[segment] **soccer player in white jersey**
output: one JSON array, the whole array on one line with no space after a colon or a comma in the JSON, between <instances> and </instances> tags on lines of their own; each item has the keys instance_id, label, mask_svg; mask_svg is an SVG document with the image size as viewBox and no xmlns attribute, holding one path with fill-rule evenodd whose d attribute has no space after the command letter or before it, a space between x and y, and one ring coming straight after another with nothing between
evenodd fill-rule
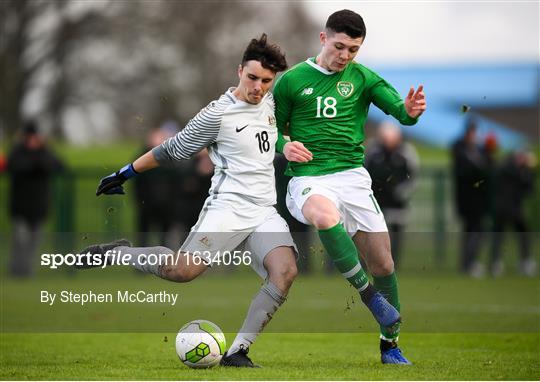
<instances>
[{"instance_id":1,"label":"soccer player in white jersey","mask_svg":"<svg viewBox=\"0 0 540 382\"><path fill-rule=\"evenodd\" d=\"M295 257L296 248L286 223L274 208L276 198L273 162L278 129L275 124L273 95L268 92L277 73L286 69L287 63L278 46L267 43L267 38L264 33L259 40L253 39L246 49L238 69L239 83L237 87L228 89L220 98L201 110L182 131L120 170L101 180L96 194L124 194L122 183L138 174L169 162L187 159L206 147L216 168L208 196L201 211L198 221L176 255L174 250L164 247L135 248L126 240L87 247L82 253L100 254L111 253L129 254L135 268L170 281L185 282L193 280L211 266L214 259L225 251L231 251L240 246L250 253L251 267L266 281L253 299L242 327L227 353L223 356L221 364L226 366L255 367L247 355L249 347L285 300L297 272ZM170 258L157 265L147 265L148 254L167 254ZM101 264L84 264L82 268L95 267ZM308 154L297 160L310 160ZM107 256L95 256L103 262Z\"/></svg>"}]
</instances>

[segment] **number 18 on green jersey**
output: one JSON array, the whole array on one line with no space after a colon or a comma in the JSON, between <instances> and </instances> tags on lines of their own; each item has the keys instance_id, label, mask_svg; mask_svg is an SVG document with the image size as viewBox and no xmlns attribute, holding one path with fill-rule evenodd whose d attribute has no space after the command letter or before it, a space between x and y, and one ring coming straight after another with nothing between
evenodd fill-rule
<instances>
[{"instance_id":1,"label":"number 18 on green jersey","mask_svg":"<svg viewBox=\"0 0 540 382\"><path fill-rule=\"evenodd\" d=\"M314 57L303 62L298 64L282 75L278 80L273 91L276 104L276 116L278 128L281 134L289 135L292 140L302 142L313 154L313 160L306 163L290 162L285 174L292 176L308 176L329 174L363 166L364 158L364 127L370 106L372 103L384 112L393 116L403 125L413 125L417 120L407 115L402 98L393 87L374 72L360 64L352 61L342 72L331 72L316 64ZM280 139L277 145L277 150L282 152L284 141Z\"/></svg>"}]
</instances>

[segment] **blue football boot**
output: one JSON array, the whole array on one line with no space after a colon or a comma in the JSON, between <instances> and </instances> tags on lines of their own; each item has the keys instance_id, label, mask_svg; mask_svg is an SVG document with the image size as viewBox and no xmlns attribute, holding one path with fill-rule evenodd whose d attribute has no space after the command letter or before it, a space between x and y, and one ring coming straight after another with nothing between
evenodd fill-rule
<instances>
[{"instance_id":1,"label":"blue football boot","mask_svg":"<svg viewBox=\"0 0 540 382\"><path fill-rule=\"evenodd\" d=\"M408 365L412 365L412 364L409 360L404 357L401 351L397 345L394 347L390 348L386 350L382 350L381 353L381 362L384 364L395 364Z\"/></svg>"},{"instance_id":2,"label":"blue football boot","mask_svg":"<svg viewBox=\"0 0 540 382\"><path fill-rule=\"evenodd\" d=\"M380 292L375 292L368 303L366 304L376 320L381 326L386 328L390 333L394 332L399 329L400 324L401 320L400 314L395 307L392 306Z\"/></svg>"}]
</instances>

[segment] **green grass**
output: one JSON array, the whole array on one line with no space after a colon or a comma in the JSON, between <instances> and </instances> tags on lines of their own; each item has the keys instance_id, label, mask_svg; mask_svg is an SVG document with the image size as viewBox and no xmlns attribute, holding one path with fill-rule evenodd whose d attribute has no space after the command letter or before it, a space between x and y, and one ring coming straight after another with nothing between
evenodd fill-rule
<instances>
[{"instance_id":1,"label":"green grass","mask_svg":"<svg viewBox=\"0 0 540 382\"><path fill-rule=\"evenodd\" d=\"M0 301L0 379L34 379L71 380L75 379L140 380L288 380L293 379L328 380L453 380L540 379L540 279L525 279L510 275L500 279L472 280L449 273L436 271L431 222L433 190L431 178L424 176L414 199L415 230L419 222L430 227L428 232L407 237L400 283L404 320L401 342L406 354L416 364L411 367L386 367L379 364L377 346L377 328L368 312L359 302L354 291L339 277L310 276L298 278L287 302L251 349L252 358L265 367L259 370L233 370L222 368L207 370L191 370L181 365L174 351L175 332L187 321L202 318L217 322L227 333L228 342L232 341L252 297L259 288L260 280L249 271L238 271L231 276L224 270L217 269L193 283L178 285L148 277L136 276L125 268L76 274L41 269L38 278L28 281L11 280L1 276ZM40 252L61 251L62 244L77 248L98 236L91 232L105 233L132 232L134 228L134 208L131 193L125 198L95 198L93 194L99 176L113 171L134 158L140 148L136 141L108 146L75 147L59 143L54 147L72 168L95 168L95 174L79 179L76 185L75 235L46 236ZM161 304L90 304L83 306L66 304L49 307L38 302L40 290L60 291L64 289L77 291L164 290L179 292L180 303L176 306ZM449 166L447 151L420 146L419 150L423 165ZM0 262L6 260L9 226L4 209L0 207ZM448 234L446 268L453 267L459 240L457 235ZM517 255L515 244L505 248L505 261L511 274ZM0 206L6 202L7 180L0 177ZM321 267L321 258L309 253L317 270ZM49 232L55 232L55 214L49 224Z\"/></svg>"},{"instance_id":2,"label":"green grass","mask_svg":"<svg viewBox=\"0 0 540 382\"><path fill-rule=\"evenodd\" d=\"M94 168L102 168L113 171L117 169L116 167L125 165L127 161L132 161L141 151L144 143L144 139L138 140L131 139L100 145L92 144L83 146L70 144L64 141L50 141L50 146L54 151L64 162L68 166L72 168L85 168L89 167ZM6 140L0 143L0 151L7 155L10 151L11 146Z\"/></svg>"},{"instance_id":3,"label":"green grass","mask_svg":"<svg viewBox=\"0 0 540 382\"><path fill-rule=\"evenodd\" d=\"M2 379L108 380L348 380L537 380L540 376L538 360L538 335L530 336L522 334L465 334L455 333L433 334L409 334L403 340L409 357L415 362L411 367L381 365L378 359L375 336L366 334L282 334L271 333L262 336L252 351L253 359L263 365L262 369L233 369L218 367L207 370L193 370L183 366L177 358L174 349L174 332L163 333L99 334L60 334L2 335Z\"/></svg>"},{"instance_id":4,"label":"green grass","mask_svg":"<svg viewBox=\"0 0 540 382\"><path fill-rule=\"evenodd\" d=\"M259 288L260 280L247 270L232 274L217 268L193 283L175 284L149 277L134 275L130 270L117 268L71 275L50 271L31 281L3 279L1 288L2 306L1 364L0 379L36 379L69 380L76 379L151 380L359 380L482 380L511 379L538 380L540 376L540 280L509 276L498 279L474 280L445 273L421 272L403 272L400 278L404 323L401 342L406 354L415 364L411 367L396 367L379 365L377 328L366 309L353 297L354 293L339 276L326 277L320 276L300 277L295 284L287 302L251 349L250 356L265 368L257 370L233 370L220 367L209 370L192 370L184 367L176 357L174 346L175 333L185 322L198 318L209 319L222 327L231 343L252 297ZM39 290L57 292L62 290L111 292L119 289L179 292L179 303L175 306L164 304L56 304L51 307L39 303Z\"/></svg>"},{"instance_id":5,"label":"green grass","mask_svg":"<svg viewBox=\"0 0 540 382\"><path fill-rule=\"evenodd\" d=\"M101 168L107 171L115 171L120 167L134 160L139 155L143 148L143 141L128 140L107 145L102 145L76 146L63 143L57 143L53 146L55 150L71 168Z\"/></svg>"},{"instance_id":6,"label":"green grass","mask_svg":"<svg viewBox=\"0 0 540 382\"><path fill-rule=\"evenodd\" d=\"M122 332L167 331L193 319L204 318L214 321L226 332L236 332L252 297L260 287L260 280L248 267L231 273L222 268L213 270L196 281L185 284L176 284L145 275L133 275L133 271L124 267L95 270L72 275L58 274L62 270L50 271L31 281L7 280L2 281L2 330L12 332L48 332L69 331ZM400 290L406 331L414 332L540 332L540 285L538 280L509 276L499 279L474 280L445 273L415 271L400 273ZM288 302L279 313L280 320L274 320L268 330L275 332L372 332L378 330L368 311L362 307L354 290L337 275L327 277L316 275L297 278ZM115 297L118 290L179 293L177 306L166 304L145 304L99 303L82 305L56 302L52 307L39 302L41 290L59 294L62 290L78 292L112 293Z\"/></svg>"},{"instance_id":7,"label":"green grass","mask_svg":"<svg viewBox=\"0 0 540 382\"><path fill-rule=\"evenodd\" d=\"M72 145L62 141L57 141L51 142L51 146L54 150L65 162L69 166L73 168L101 168L112 171L132 160L141 152L144 141L131 139L126 141L119 141L105 145L92 145L84 146ZM447 150L427 145L421 143L413 142L418 152L423 164L430 166L443 166L449 163L450 158ZM10 151L7 142L0 142L0 151L7 155Z\"/></svg>"}]
</instances>

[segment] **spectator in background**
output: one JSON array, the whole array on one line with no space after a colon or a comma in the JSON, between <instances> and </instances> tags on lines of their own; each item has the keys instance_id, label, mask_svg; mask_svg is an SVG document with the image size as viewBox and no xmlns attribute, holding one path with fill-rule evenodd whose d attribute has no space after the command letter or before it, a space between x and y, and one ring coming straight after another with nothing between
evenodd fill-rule
<instances>
[{"instance_id":1,"label":"spectator in background","mask_svg":"<svg viewBox=\"0 0 540 382\"><path fill-rule=\"evenodd\" d=\"M159 234L154 243L164 243L169 246L174 246L185 239L187 232L196 222L203 203L207 196L213 171L213 165L205 149L187 161L179 162L166 166L162 166L150 172L146 172L135 178L135 195L138 207L137 213L138 229L138 241L140 246L152 246L151 239L152 233ZM167 139L175 135L178 131L178 125L174 122L168 121L158 128L152 129L148 134L145 146L140 153L145 153L153 148L158 146Z\"/></svg>"},{"instance_id":2,"label":"spectator in background","mask_svg":"<svg viewBox=\"0 0 540 382\"><path fill-rule=\"evenodd\" d=\"M171 203L175 200L176 196L173 181L176 172L174 168L170 167L161 167L154 171L145 173L135 179L134 185L137 207L138 245L143 246L150 246L150 232L159 232L158 243L168 243L168 234L172 228L174 213L171 209ZM157 146L176 133L176 130L172 129L169 123L164 126L152 129L147 136L145 145L141 152L144 153Z\"/></svg>"},{"instance_id":3,"label":"spectator in background","mask_svg":"<svg viewBox=\"0 0 540 382\"><path fill-rule=\"evenodd\" d=\"M187 231L196 224L204 202L208 196L208 191L211 186L211 180L214 170L214 166L205 148L187 161L179 162L177 168L179 172L175 179L176 198L174 202L175 220L178 223L183 234L182 239L187 238Z\"/></svg>"},{"instance_id":4,"label":"spectator in background","mask_svg":"<svg viewBox=\"0 0 540 382\"><path fill-rule=\"evenodd\" d=\"M496 186L494 232L490 269L491 273L494 277L500 276L504 270L502 259L502 252L504 232L508 226L513 226L514 231L518 233L518 238L520 254L520 264L519 269L521 273L527 276L534 276L536 272L536 264L531 254L530 235L524 212L524 201L528 195L532 194L534 186L534 168L536 164L536 159L533 154L522 151L518 151L510 154L499 168L496 174Z\"/></svg>"},{"instance_id":5,"label":"spectator in background","mask_svg":"<svg viewBox=\"0 0 540 382\"><path fill-rule=\"evenodd\" d=\"M495 133L491 132L486 135L482 149L485 160L486 172L485 186L486 196L486 212L491 223L494 221L495 208L496 182L496 176L498 165L497 155L499 146L497 137Z\"/></svg>"},{"instance_id":6,"label":"spectator in background","mask_svg":"<svg viewBox=\"0 0 540 382\"><path fill-rule=\"evenodd\" d=\"M377 139L366 151L365 166L372 178L372 187L377 201L383 212L389 230L394 263L397 269L401 259L402 238L405 225L407 219L408 205L414 186L419 164L417 152L411 144L404 142L400 128L392 122L382 122L377 131Z\"/></svg>"},{"instance_id":7,"label":"spectator in background","mask_svg":"<svg viewBox=\"0 0 540 382\"><path fill-rule=\"evenodd\" d=\"M490 231L489 235L491 235L495 224L495 209L497 188L496 181L496 175L498 167L498 160L497 156L498 152L498 140L496 134L490 131L485 137L483 145L481 149L485 159L485 185L482 186L485 188L485 199L484 203L485 209L485 215L487 227L487 231Z\"/></svg>"},{"instance_id":8,"label":"spectator in background","mask_svg":"<svg viewBox=\"0 0 540 382\"><path fill-rule=\"evenodd\" d=\"M16 145L10 153L7 160L7 170L10 180L10 214L12 221L12 246L9 267L9 274L16 277L28 277L34 274L33 263L40 242L43 224L48 215L50 205L51 187L51 181L54 174L63 170L64 166L58 158L47 146L45 139L39 132L35 122L29 121L23 127L22 142Z\"/></svg>"},{"instance_id":9,"label":"spectator in background","mask_svg":"<svg viewBox=\"0 0 540 382\"><path fill-rule=\"evenodd\" d=\"M7 168L7 159L3 152L0 151L0 173L3 173Z\"/></svg>"},{"instance_id":10,"label":"spectator in background","mask_svg":"<svg viewBox=\"0 0 540 382\"><path fill-rule=\"evenodd\" d=\"M487 189L486 185L487 169L486 155L476 142L477 124L472 118L467 121L464 135L452 147L453 173L455 193L454 193L458 216L462 220L463 231L460 266L461 271L467 273L473 277L482 277L484 272L482 264L477 261L484 230L484 221L487 211Z\"/></svg>"}]
</instances>

